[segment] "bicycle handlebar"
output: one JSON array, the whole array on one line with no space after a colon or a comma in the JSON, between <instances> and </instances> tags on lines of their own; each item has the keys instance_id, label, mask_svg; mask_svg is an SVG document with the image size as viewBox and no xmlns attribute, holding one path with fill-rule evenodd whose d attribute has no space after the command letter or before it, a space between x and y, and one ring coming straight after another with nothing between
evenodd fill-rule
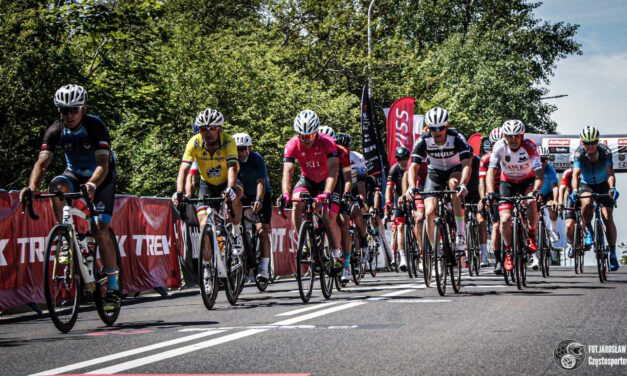
<instances>
[{"instance_id":1,"label":"bicycle handlebar","mask_svg":"<svg viewBox=\"0 0 627 376\"><path fill-rule=\"evenodd\" d=\"M33 200L36 199L58 198L63 200L78 199L85 199L89 213L92 218L97 216L97 212L87 192L87 188L85 184L80 185L80 192L69 192L55 191L51 193L47 193L33 194L31 190L29 189L24 192L22 203L22 215L25 211L24 208L28 209L29 216L34 220L38 220L39 216L36 212L33 206Z\"/></svg>"}]
</instances>

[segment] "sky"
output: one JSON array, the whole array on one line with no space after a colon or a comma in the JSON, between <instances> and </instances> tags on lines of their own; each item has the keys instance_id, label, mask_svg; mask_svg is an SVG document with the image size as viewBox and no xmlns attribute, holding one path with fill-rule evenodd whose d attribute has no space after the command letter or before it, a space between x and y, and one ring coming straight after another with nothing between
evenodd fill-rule
<instances>
[{"instance_id":1,"label":"sky","mask_svg":"<svg viewBox=\"0 0 627 376\"><path fill-rule=\"evenodd\" d=\"M536 18L554 22L563 22L580 25L574 40L581 44L582 55L570 56L558 62L552 78L548 86L549 92L548 96L565 94L569 96L546 101L559 107L552 115L552 119L557 122L557 132L563 134L577 134L585 125L593 125L599 128L601 134L627 134L627 37L627 0L545 0L535 12ZM627 212L620 207L627 204L627 173L618 173L617 178L617 187L622 194L618 202L618 209L614 210L618 234L618 243L627 242L627 233L621 229L627 228ZM590 264L587 257L586 264Z\"/></svg>"}]
</instances>

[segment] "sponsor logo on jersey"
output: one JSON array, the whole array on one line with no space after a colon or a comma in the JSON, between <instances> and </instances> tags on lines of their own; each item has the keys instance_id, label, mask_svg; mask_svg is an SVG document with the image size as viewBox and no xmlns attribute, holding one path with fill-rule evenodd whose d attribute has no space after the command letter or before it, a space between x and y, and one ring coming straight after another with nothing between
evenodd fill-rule
<instances>
[{"instance_id":1,"label":"sponsor logo on jersey","mask_svg":"<svg viewBox=\"0 0 627 376\"><path fill-rule=\"evenodd\" d=\"M221 166L217 166L212 168L207 171L207 176L210 177L217 177L221 176L222 167Z\"/></svg>"},{"instance_id":2,"label":"sponsor logo on jersey","mask_svg":"<svg viewBox=\"0 0 627 376\"><path fill-rule=\"evenodd\" d=\"M443 151L431 152L429 153L429 157L435 158L438 159L448 158L453 156L457 154L457 151L453 150L448 150L450 151Z\"/></svg>"}]
</instances>

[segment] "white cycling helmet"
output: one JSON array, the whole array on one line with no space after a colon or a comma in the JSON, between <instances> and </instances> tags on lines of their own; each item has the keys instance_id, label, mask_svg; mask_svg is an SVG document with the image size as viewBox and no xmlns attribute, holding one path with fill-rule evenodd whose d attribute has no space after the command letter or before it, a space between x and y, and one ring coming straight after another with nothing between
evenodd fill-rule
<instances>
[{"instance_id":1,"label":"white cycling helmet","mask_svg":"<svg viewBox=\"0 0 627 376\"><path fill-rule=\"evenodd\" d=\"M314 111L310 110L302 110L294 120L294 130L299 134L306 135L310 134L315 133L319 130L320 126L320 120L318 116Z\"/></svg>"},{"instance_id":2,"label":"white cycling helmet","mask_svg":"<svg viewBox=\"0 0 627 376\"><path fill-rule=\"evenodd\" d=\"M525 132L525 126L522 121L518 120L508 120L503 123L503 124L501 128L502 134L505 135L512 136L519 135L523 135Z\"/></svg>"},{"instance_id":3,"label":"white cycling helmet","mask_svg":"<svg viewBox=\"0 0 627 376\"><path fill-rule=\"evenodd\" d=\"M493 144L500 140L502 137L502 132L501 127L497 127L492 130L489 135L489 141Z\"/></svg>"},{"instance_id":4,"label":"white cycling helmet","mask_svg":"<svg viewBox=\"0 0 627 376\"><path fill-rule=\"evenodd\" d=\"M246 146L252 146L252 138L246 133L236 133L233 137L235 141L237 147Z\"/></svg>"},{"instance_id":5,"label":"white cycling helmet","mask_svg":"<svg viewBox=\"0 0 627 376\"><path fill-rule=\"evenodd\" d=\"M60 107L77 107L85 105L87 101L87 91L81 86L77 85L69 84L58 89L55 94L54 98L54 102L55 106Z\"/></svg>"},{"instance_id":6,"label":"white cycling helmet","mask_svg":"<svg viewBox=\"0 0 627 376\"><path fill-rule=\"evenodd\" d=\"M222 114L218 111L210 108L206 108L206 109L200 112L197 116L194 123L194 131L198 131L200 127L210 126L214 126L221 127L224 123L224 118Z\"/></svg>"},{"instance_id":7,"label":"white cycling helmet","mask_svg":"<svg viewBox=\"0 0 627 376\"><path fill-rule=\"evenodd\" d=\"M538 155L542 158L548 158L550 153L548 148L541 146L536 147Z\"/></svg>"},{"instance_id":8,"label":"white cycling helmet","mask_svg":"<svg viewBox=\"0 0 627 376\"><path fill-rule=\"evenodd\" d=\"M336 134L332 127L326 126L321 126L319 129L319 133L322 133L331 137L331 138L335 138Z\"/></svg>"},{"instance_id":9,"label":"white cycling helmet","mask_svg":"<svg viewBox=\"0 0 627 376\"><path fill-rule=\"evenodd\" d=\"M429 128L435 128L448 125L449 114L446 110L439 107L434 107L428 111L425 115L425 122Z\"/></svg>"},{"instance_id":10,"label":"white cycling helmet","mask_svg":"<svg viewBox=\"0 0 627 376\"><path fill-rule=\"evenodd\" d=\"M598 129L595 127L591 126L587 126L581 131L580 136L581 141L586 142L594 142L599 140L600 133Z\"/></svg>"}]
</instances>

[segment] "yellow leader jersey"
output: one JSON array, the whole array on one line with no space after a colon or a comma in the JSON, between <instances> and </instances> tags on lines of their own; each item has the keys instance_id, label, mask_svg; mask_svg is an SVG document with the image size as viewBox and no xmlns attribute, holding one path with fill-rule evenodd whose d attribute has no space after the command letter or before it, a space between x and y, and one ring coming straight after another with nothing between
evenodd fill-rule
<instances>
[{"instance_id":1,"label":"yellow leader jersey","mask_svg":"<svg viewBox=\"0 0 627 376\"><path fill-rule=\"evenodd\" d=\"M201 134L194 135L188 142L182 159L182 163L192 164L196 160L202 180L212 185L220 185L227 182L228 174L228 164L233 163L237 164L238 159L237 148L235 142L231 136L221 131L220 132L220 138L219 142L220 146L213 154L206 149Z\"/></svg>"}]
</instances>

